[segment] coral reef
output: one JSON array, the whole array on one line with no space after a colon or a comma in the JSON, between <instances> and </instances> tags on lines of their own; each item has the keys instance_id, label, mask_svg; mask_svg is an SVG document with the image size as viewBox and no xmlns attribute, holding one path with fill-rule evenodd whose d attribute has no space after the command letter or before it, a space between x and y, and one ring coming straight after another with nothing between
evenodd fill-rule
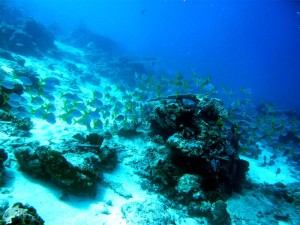
<instances>
[{"instance_id":1,"label":"coral reef","mask_svg":"<svg viewBox=\"0 0 300 225\"><path fill-rule=\"evenodd\" d=\"M245 178L245 174L248 169L248 162L238 158L238 138L235 132L234 124L230 124L227 120L227 112L219 99L205 97L199 98L191 104L185 102L187 96L178 96L177 101L163 102L158 104L150 118L151 128L153 134L162 136L170 150L168 159L171 164L179 170L179 175L190 174L195 175L200 177L198 184L201 188L207 192L215 192L214 196L225 196L233 191L240 191ZM186 100L191 100L190 96ZM180 183L183 178L179 178Z\"/></svg>"},{"instance_id":2,"label":"coral reef","mask_svg":"<svg viewBox=\"0 0 300 225\"><path fill-rule=\"evenodd\" d=\"M103 136L96 133L90 133L92 134L88 134L86 137L86 142L90 143L92 145L98 145L100 147L102 145L104 138Z\"/></svg>"},{"instance_id":3,"label":"coral reef","mask_svg":"<svg viewBox=\"0 0 300 225\"><path fill-rule=\"evenodd\" d=\"M221 200L219 200L212 204L211 209L212 218L210 220L211 225L231 225L231 220L229 214L226 209L227 206L226 203Z\"/></svg>"},{"instance_id":4,"label":"coral reef","mask_svg":"<svg viewBox=\"0 0 300 225\"><path fill-rule=\"evenodd\" d=\"M0 10L2 17L2 22L0 25L0 48L21 54L38 56L50 49L55 49L54 41L54 37L44 26L33 19L26 18L16 9L12 8L8 6L2 6ZM15 17L15 20L10 19ZM2 15L2 11L4 12Z\"/></svg>"},{"instance_id":5,"label":"coral reef","mask_svg":"<svg viewBox=\"0 0 300 225\"><path fill-rule=\"evenodd\" d=\"M104 138L98 135L96 140L103 140L101 141L96 143L97 149L92 145L83 145L77 142L73 141L63 143L63 144L50 147L48 146L28 146L16 148L14 152L20 166L20 169L36 177L48 180L63 188L65 191L80 195L96 195L96 186L102 175L104 169L113 167L116 160L112 158L116 156L113 149L106 147L103 153L100 147ZM87 137L95 137L96 135L94 134Z\"/></svg>"},{"instance_id":6,"label":"coral reef","mask_svg":"<svg viewBox=\"0 0 300 225\"><path fill-rule=\"evenodd\" d=\"M44 220L38 215L34 207L28 205L24 205L21 203L15 203L13 206L7 209L6 210L4 214L0 220L0 224L3 225L16 225L14 224L23 225L42 225L44 224Z\"/></svg>"},{"instance_id":7,"label":"coral reef","mask_svg":"<svg viewBox=\"0 0 300 225\"><path fill-rule=\"evenodd\" d=\"M116 49L116 43L112 40L108 38L92 32L92 31L88 29L85 25L81 24L78 24L74 29L71 34L65 41L70 44L77 47L84 48L90 51L88 56L90 60L95 62L96 61L98 56L94 54L100 53L94 51L101 50L110 53L114 50Z\"/></svg>"}]
</instances>

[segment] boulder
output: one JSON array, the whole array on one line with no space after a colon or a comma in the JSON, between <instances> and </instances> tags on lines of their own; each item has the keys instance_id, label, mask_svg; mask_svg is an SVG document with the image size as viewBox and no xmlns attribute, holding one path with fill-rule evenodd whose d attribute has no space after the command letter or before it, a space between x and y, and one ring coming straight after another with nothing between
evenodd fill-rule
<instances>
[{"instance_id":1,"label":"boulder","mask_svg":"<svg viewBox=\"0 0 300 225\"><path fill-rule=\"evenodd\" d=\"M21 225L43 225L45 221L41 218L33 207L28 205L24 205L21 203L15 203L13 206L7 209L2 217L2 221L0 221L0 224L7 225L12 225L16 224Z\"/></svg>"},{"instance_id":2,"label":"boulder","mask_svg":"<svg viewBox=\"0 0 300 225\"><path fill-rule=\"evenodd\" d=\"M213 225L231 225L231 219L229 214L227 211L227 207L226 203L221 200L217 200L219 201L214 202L211 207L211 213L210 224Z\"/></svg>"},{"instance_id":3,"label":"boulder","mask_svg":"<svg viewBox=\"0 0 300 225\"><path fill-rule=\"evenodd\" d=\"M238 155L239 149L238 137L235 125L228 120L228 114L221 101L215 98L208 98L207 95L201 95L186 94L188 95L171 96L151 100L162 100L156 107L150 117L150 121L151 131L153 135L160 135L163 139L165 144L170 150L168 157L171 163L182 175L187 174L198 176L203 180L199 185L209 196L210 200L214 201L221 197L229 195L234 191L241 191L243 182L244 182L249 165L247 161L240 159Z\"/></svg>"},{"instance_id":4,"label":"boulder","mask_svg":"<svg viewBox=\"0 0 300 225\"><path fill-rule=\"evenodd\" d=\"M4 173L4 167L3 163L7 160L8 156L8 155L4 149L0 148L0 185L1 185L5 182L3 181Z\"/></svg>"},{"instance_id":5,"label":"boulder","mask_svg":"<svg viewBox=\"0 0 300 225\"><path fill-rule=\"evenodd\" d=\"M102 163L102 159L105 160L107 155L113 155L107 153L103 155L99 149L94 149L87 146L83 147L79 144L75 142L70 143L65 143L59 146L56 146L56 150L47 146L40 146L33 148L28 146L17 148L14 153L20 166L20 170L24 171L38 178L48 180L63 188L65 191L80 195L96 195L96 185L102 176L102 172L105 167Z\"/></svg>"}]
</instances>

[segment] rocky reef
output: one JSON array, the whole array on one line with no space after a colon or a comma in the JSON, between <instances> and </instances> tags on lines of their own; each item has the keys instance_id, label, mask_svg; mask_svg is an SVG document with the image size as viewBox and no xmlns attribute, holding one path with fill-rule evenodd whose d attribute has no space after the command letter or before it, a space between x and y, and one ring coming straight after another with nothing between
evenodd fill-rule
<instances>
[{"instance_id":1,"label":"rocky reef","mask_svg":"<svg viewBox=\"0 0 300 225\"><path fill-rule=\"evenodd\" d=\"M39 56L47 51L47 50L55 48L54 41L54 36L43 25L39 23L35 20L31 18L26 18L20 11L15 8L6 5L2 3L0 3L0 42L0 48L14 52L19 54Z\"/></svg>"},{"instance_id":2,"label":"rocky reef","mask_svg":"<svg viewBox=\"0 0 300 225\"><path fill-rule=\"evenodd\" d=\"M0 185L4 184L3 183L4 170L4 166L3 163L7 160L8 156L8 155L4 149L0 148Z\"/></svg>"},{"instance_id":3,"label":"rocky reef","mask_svg":"<svg viewBox=\"0 0 300 225\"><path fill-rule=\"evenodd\" d=\"M42 225L44 224L44 220L38 215L36 209L31 206L22 204L23 203L15 203L13 206L8 208L4 213L1 219L0 220L0 224L3 225L12 225L16 224L21 225Z\"/></svg>"},{"instance_id":4,"label":"rocky reef","mask_svg":"<svg viewBox=\"0 0 300 225\"><path fill-rule=\"evenodd\" d=\"M213 192L219 196L223 196L230 194L234 191L240 191L245 180L245 175L248 168L248 162L240 159L238 155L239 150L238 139L234 124L229 122L227 118L227 111L222 105L221 101L215 98L210 98L206 97L200 98L195 102L189 102L179 96L176 101L158 103L150 119L152 134L161 136L165 145L169 148L169 153L167 159L168 163L178 171L178 179L175 181L182 181L182 176L187 176L184 174L191 174L202 189L208 193Z\"/></svg>"},{"instance_id":5,"label":"rocky reef","mask_svg":"<svg viewBox=\"0 0 300 225\"><path fill-rule=\"evenodd\" d=\"M72 140L52 146L41 146L36 143L32 143L26 146L19 147L13 152L19 164L21 170L26 172L35 177L47 180L63 188L64 191L79 195L88 195L92 196L96 194L96 189L97 183L101 180L103 171L107 168L111 168L116 161L116 155L115 150L105 145L102 149L103 136L93 133L82 138L81 142L74 138Z\"/></svg>"},{"instance_id":6,"label":"rocky reef","mask_svg":"<svg viewBox=\"0 0 300 225\"><path fill-rule=\"evenodd\" d=\"M152 99L151 101L155 101L154 109L150 117L150 128L151 138L160 146L156 153L153 152L146 156L151 158L146 166L149 173L142 174L149 179L151 184L156 185L151 189L158 191L187 206L191 215L204 216L211 219L211 224L218 224L218 216L224 218L223 224L230 224L230 217L226 210L226 204L219 199L226 199L234 192L240 192L246 179L246 172L248 171L249 163L239 158L239 142L238 137L234 123L229 121L227 112L219 99L213 98L209 98L209 95L200 95L188 94L181 96L169 96L165 98Z\"/></svg>"}]
</instances>

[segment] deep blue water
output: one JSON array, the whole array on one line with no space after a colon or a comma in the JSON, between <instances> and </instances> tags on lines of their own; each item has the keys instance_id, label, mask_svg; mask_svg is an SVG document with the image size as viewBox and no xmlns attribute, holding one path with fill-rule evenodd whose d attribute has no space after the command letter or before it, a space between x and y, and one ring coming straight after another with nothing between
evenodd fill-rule
<instances>
[{"instance_id":1,"label":"deep blue water","mask_svg":"<svg viewBox=\"0 0 300 225\"><path fill-rule=\"evenodd\" d=\"M155 66L157 71L164 70L174 74L179 70L188 78L191 74L191 68L204 76L210 75L213 83L217 86L225 85L237 91L241 87L251 87L254 99L264 99L287 109L295 109L300 112L300 5L300 1L276 0L237 0L233 1L221 0L185 0L50 0L15 0L25 11L46 25L56 22L67 32L72 30L75 25L84 22L91 30L115 40L126 50L126 54L137 57L156 57L160 60Z\"/></svg>"}]
</instances>

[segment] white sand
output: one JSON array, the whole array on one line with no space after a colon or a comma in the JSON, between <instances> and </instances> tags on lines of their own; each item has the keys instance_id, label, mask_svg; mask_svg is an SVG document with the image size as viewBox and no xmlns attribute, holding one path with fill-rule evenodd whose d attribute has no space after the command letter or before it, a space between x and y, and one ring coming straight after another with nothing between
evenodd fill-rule
<instances>
[{"instance_id":1,"label":"white sand","mask_svg":"<svg viewBox=\"0 0 300 225\"><path fill-rule=\"evenodd\" d=\"M259 159L255 159L243 156L241 156L242 159L247 160L250 164L250 168L248 174L248 179L250 179L253 181L251 182L260 183L274 184L278 182L282 182L283 184L287 184L299 181L299 179L297 180L293 175L290 170L290 166L286 161L286 157L280 157L282 156L277 157L275 161L275 165L262 167L263 161L263 156L266 155L268 160L272 154L270 150L268 148L264 148L261 155ZM279 167L280 169L280 173L276 175L276 172Z\"/></svg>"},{"instance_id":2,"label":"white sand","mask_svg":"<svg viewBox=\"0 0 300 225\"><path fill-rule=\"evenodd\" d=\"M140 189L140 186L133 182L132 175L127 166L119 166L114 172L113 174L109 174L110 178L122 183L123 187L131 193L133 197L128 200L120 196L110 189L99 185L98 194L95 199L81 197L77 197L69 195L66 201L60 200L61 190L53 185L30 177L20 171L13 169L7 171L12 180L13 190L10 196L9 202L12 204L18 202L26 203L34 207L38 213L45 221L47 225L58 224L71 224L76 225L89 224L126 224L124 219L122 218L121 207L124 204L131 201L142 201L151 196L144 191ZM112 206L105 204L111 200Z\"/></svg>"}]
</instances>

